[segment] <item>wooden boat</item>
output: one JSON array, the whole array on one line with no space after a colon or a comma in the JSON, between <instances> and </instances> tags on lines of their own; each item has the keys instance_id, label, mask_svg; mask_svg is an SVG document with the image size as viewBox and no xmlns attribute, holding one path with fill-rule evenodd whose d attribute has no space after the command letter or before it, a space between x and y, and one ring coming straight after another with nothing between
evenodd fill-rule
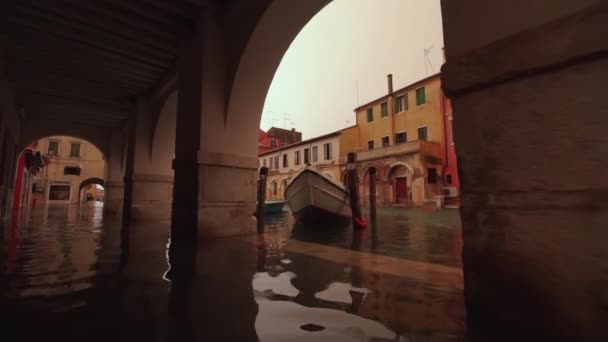
<instances>
[{"instance_id":1,"label":"wooden boat","mask_svg":"<svg viewBox=\"0 0 608 342\"><path fill-rule=\"evenodd\" d=\"M349 220L351 216L350 201L346 190L343 186L324 176L311 166L307 166L295 176L285 189L284 197L297 220L307 223L311 223L337 221L344 222Z\"/></svg>"},{"instance_id":2,"label":"wooden boat","mask_svg":"<svg viewBox=\"0 0 608 342\"><path fill-rule=\"evenodd\" d=\"M284 209L286 202L285 200L276 200L272 201L265 201L264 206L264 213L267 214L272 214L282 212Z\"/></svg>"}]
</instances>

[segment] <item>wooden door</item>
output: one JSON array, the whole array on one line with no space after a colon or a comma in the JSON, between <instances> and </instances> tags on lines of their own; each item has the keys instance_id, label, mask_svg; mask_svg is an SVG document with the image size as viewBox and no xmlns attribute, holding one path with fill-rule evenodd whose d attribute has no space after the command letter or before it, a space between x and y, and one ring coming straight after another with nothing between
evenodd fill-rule
<instances>
[{"instance_id":1,"label":"wooden door","mask_svg":"<svg viewBox=\"0 0 608 342\"><path fill-rule=\"evenodd\" d=\"M407 178L405 177L397 177L399 178L395 178L395 202L398 203L407 203L408 197Z\"/></svg>"}]
</instances>

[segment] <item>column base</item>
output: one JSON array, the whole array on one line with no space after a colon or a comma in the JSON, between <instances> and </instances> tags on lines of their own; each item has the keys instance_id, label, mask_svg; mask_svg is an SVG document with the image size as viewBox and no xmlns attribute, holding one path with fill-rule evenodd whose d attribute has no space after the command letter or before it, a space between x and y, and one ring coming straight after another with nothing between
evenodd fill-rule
<instances>
[{"instance_id":1,"label":"column base","mask_svg":"<svg viewBox=\"0 0 608 342\"><path fill-rule=\"evenodd\" d=\"M173 176L157 175L144 175L141 174L133 176L133 194L131 206L131 221L136 222L146 222L153 221L170 220L171 216L171 205L173 182Z\"/></svg>"},{"instance_id":2,"label":"column base","mask_svg":"<svg viewBox=\"0 0 608 342\"><path fill-rule=\"evenodd\" d=\"M104 204L104 214L114 217L115 216L120 216L122 213L124 197L124 183L120 182L107 182L105 187Z\"/></svg>"},{"instance_id":3,"label":"column base","mask_svg":"<svg viewBox=\"0 0 608 342\"><path fill-rule=\"evenodd\" d=\"M256 221L253 215L256 204L256 192L258 159L254 157L253 158L236 155L231 155L216 153L199 153L199 193L198 216L198 238L214 238L256 233Z\"/></svg>"},{"instance_id":4,"label":"column base","mask_svg":"<svg viewBox=\"0 0 608 342\"><path fill-rule=\"evenodd\" d=\"M245 203L201 203L198 210L198 234L199 238L215 238L232 236L250 234L256 232L256 221L253 215L256 206L255 202L247 202Z\"/></svg>"}]
</instances>

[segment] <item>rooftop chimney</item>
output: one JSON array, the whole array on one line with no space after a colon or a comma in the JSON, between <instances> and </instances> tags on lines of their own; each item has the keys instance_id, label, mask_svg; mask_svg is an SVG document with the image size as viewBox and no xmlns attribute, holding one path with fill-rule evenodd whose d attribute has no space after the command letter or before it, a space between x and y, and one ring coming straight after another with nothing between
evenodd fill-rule
<instances>
[{"instance_id":1,"label":"rooftop chimney","mask_svg":"<svg viewBox=\"0 0 608 342\"><path fill-rule=\"evenodd\" d=\"M388 94L391 95L392 95L393 91L393 83L392 74L388 74L387 76L388 84Z\"/></svg>"}]
</instances>

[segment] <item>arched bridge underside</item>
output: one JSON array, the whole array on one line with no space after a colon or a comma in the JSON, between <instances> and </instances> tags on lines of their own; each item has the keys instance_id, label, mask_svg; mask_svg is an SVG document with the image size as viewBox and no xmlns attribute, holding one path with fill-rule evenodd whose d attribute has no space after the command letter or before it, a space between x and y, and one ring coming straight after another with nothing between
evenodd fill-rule
<instances>
[{"instance_id":1,"label":"arched bridge underside","mask_svg":"<svg viewBox=\"0 0 608 342\"><path fill-rule=\"evenodd\" d=\"M79 136L98 145L108 160L105 200L108 213L121 213L126 220L173 219L173 239L189 240L254 232L257 129L268 88L283 55L300 30L330 0L216 0L53 2L27 0L1 2L0 125L0 194L3 206L9 204L16 150L37 137L59 134ZM505 2L442 0L447 62L443 69L443 84L456 112L455 138L461 160L463 244L465 288L469 314L498 318L520 328L571 339L604 340L608 338L602 323L607 321L608 233L604 230L608 209L608 181L597 172L608 168L607 101L603 87L608 76L607 30L608 6L603 0L516 0Z\"/></svg>"}]
</instances>

